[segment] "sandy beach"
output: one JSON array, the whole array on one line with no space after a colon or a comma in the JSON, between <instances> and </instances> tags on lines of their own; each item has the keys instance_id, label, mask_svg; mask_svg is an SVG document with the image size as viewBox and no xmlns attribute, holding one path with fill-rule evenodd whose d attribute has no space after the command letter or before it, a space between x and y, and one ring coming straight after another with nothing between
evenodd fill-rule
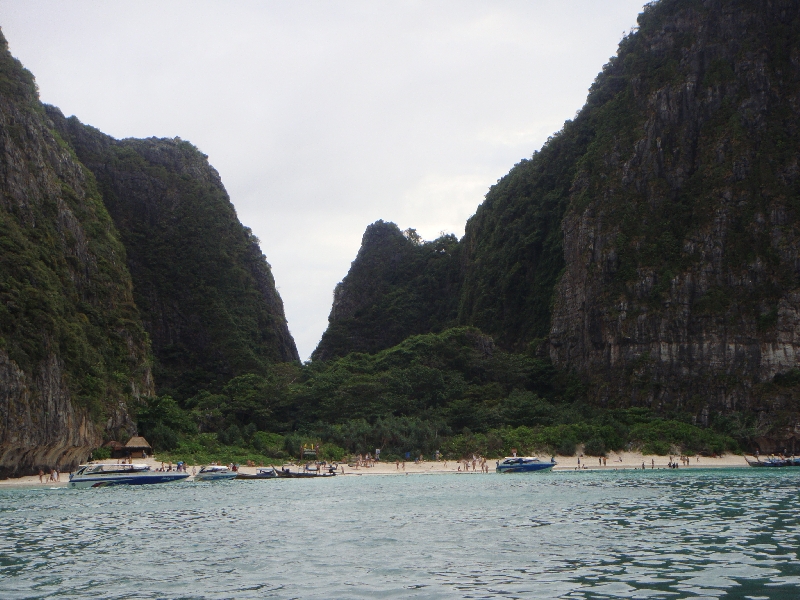
<instances>
[{"instance_id":1,"label":"sandy beach","mask_svg":"<svg viewBox=\"0 0 800 600\"><path fill-rule=\"evenodd\" d=\"M641 469L644 463L646 469L666 469L669 461L669 456L644 455L637 452L609 453L606 459L606 465L600 465L598 457L556 457L557 464L552 471L605 471ZM417 463L406 460L404 469L402 462L399 467L393 462L380 462L371 467L340 465L337 474L348 476L434 474L457 473L481 475L480 466L473 472L470 461L470 470L465 473L463 463L456 461L425 461ZM688 465L680 464L679 469L748 467L743 455L728 454L716 458L706 457L690 457ZM44 483L40 483L38 476L30 476L0 480L0 487L54 487L67 486L69 479L69 473L62 473L58 482L51 482L47 480L49 476L45 474ZM162 463L157 458L133 459L134 464L149 464L153 469L160 468ZM496 459L486 459L490 475L495 474ZM244 473L256 473L256 467L240 466L240 471ZM549 461L550 456L540 456L540 459ZM188 472L192 473L192 465L188 465ZM292 470L299 469L295 465ZM198 470L200 465L194 465Z\"/></svg>"}]
</instances>

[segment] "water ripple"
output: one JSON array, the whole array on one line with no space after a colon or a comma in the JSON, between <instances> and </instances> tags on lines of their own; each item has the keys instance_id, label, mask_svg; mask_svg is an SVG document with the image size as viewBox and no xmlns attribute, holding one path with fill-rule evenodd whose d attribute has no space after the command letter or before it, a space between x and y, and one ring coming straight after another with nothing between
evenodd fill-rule
<instances>
[{"instance_id":1,"label":"water ripple","mask_svg":"<svg viewBox=\"0 0 800 600\"><path fill-rule=\"evenodd\" d=\"M566 473L527 476L439 477L372 477L193 484L87 490L0 490L0 599L92 598L103 599L394 598L744 598L776 600L800 597L799 517L796 511L798 472L729 471Z\"/></svg>"}]
</instances>

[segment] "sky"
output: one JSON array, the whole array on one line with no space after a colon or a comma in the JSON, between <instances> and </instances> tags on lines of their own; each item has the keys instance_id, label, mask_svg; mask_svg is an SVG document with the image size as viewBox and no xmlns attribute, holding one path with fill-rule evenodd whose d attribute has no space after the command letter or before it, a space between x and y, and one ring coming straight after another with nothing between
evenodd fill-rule
<instances>
[{"instance_id":1,"label":"sky","mask_svg":"<svg viewBox=\"0 0 800 600\"><path fill-rule=\"evenodd\" d=\"M474 214L489 188L523 158L527 158L583 106L590 84L635 22L644 0L462 0L350 1L341 0L203 1L0 0L0 24L13 54L35 75L42 100L114 137L179 137L199 147L218 171L242 222L255 232L272 269L301 358L308 359L326 327L334 286L345 277L368 225L380 218L417 231L427 240L445 233L463 236L465 221Z\"/></svg>"}]
</instances>

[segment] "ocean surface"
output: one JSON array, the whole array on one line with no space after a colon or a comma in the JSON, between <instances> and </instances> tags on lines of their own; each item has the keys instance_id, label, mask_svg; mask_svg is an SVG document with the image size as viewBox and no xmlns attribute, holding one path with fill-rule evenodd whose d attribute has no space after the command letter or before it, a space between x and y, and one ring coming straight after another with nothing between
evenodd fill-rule
<instances>
[{"instance_id":1,"label":"ocean surface","mask_svg":"<svg viewBox=\"0 0 800 600\"><path fill-rule=\"evenodd\" d=\"M362 598L701 598L800 599L800 510L798 499L799 469L734 469L625 472L567 472L519 475L464 475L350 476L311 480L237 481L91 489L0 489L0 599L58 598L129 599Z\"/></svg>"}]
</instances>

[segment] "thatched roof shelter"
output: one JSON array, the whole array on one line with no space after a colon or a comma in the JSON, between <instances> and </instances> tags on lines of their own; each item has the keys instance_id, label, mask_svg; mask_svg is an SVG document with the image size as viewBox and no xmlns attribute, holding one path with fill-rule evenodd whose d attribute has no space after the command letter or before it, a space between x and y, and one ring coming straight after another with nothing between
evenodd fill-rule
<instances>
[{"instance_id":1,"label":"thatched roof shelter","mask_svg":"<svg viewBox=\"0 0 800 600\"><path fill-rule=\"evenodd\" d=\"M133 436L125 445L126 450L138 450L151 451L152 449L149 443L141 436Z\"/></svg>"}]
</instances>

